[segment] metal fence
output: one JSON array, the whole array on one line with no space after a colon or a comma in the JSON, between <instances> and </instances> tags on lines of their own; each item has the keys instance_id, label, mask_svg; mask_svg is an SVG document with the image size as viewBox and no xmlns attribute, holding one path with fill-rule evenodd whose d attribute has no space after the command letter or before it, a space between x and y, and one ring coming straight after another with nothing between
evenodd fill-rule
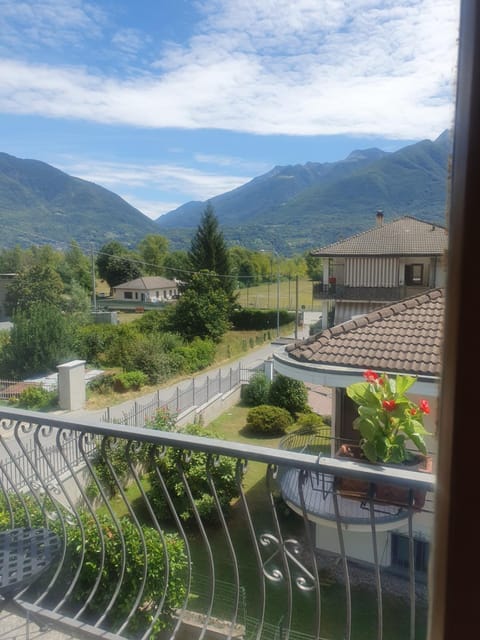
<instances>
[{"instance_id":1,"label":"metal fence","mask_svg":"<svg viewBox=\"0 0 480 640\"><path fill-rule=\"evenodd\" d=\"M13 409L0 409L0 531L21 527L48 527L59 539L60 553L39 581L27 589L22 583L21 603L38 618L73 635L87 632L97 638L146 640L153 637L180 639L186 630L196 638L237 638L245 640L310 640L365 637L389 640L422 640L422 610L417 599L414 534L417 512L412 506L389 508L375 503L375 492L369 492L363 504L341 496L332 479L347 476L375 486L386 483L432 491L435 483L431 475L360 464L310 454L170 432L93 423ZM384 606L385 588L380 561L386 528L394 530L402 525L405 532L405 583L397 606ZM359 595L347 547L358 536L358 548L370 544L375 552L369 568L370 586ZM334 589L318 562L318 549L331 543L332 536L337 537L335 563L341 575ZM13 470L21 466L20 457L25 456L30 493L20 492ZM71 475L68 484L53 467L51 453L54 445ZM70 462L78 453L83 457L85 472L80 478ZM287 502L296 505L297 513L286 511ZM258 468L263 468L263 482L258 482ZM94 462L91 455L91 443L97 448ZM318 524L327 520L332 524L324 529ZM14 465L2 464L10 456ZM355 529L348 526L355 517ZM312 526L319 527L313 537Z\"/></svg>"},{"instance_id":2,"label":"metal fence","mask_svg":"<svg viewBox=\"0 0 480 640\"><path fill-rule=\"evenodd\" d=\"M173 415L178 415L189 409L206 404L219 395L225 394L248 382L254 373L262 369L263 364L255 369L246 369L239 364L226 370L219 369L217 372L203 376L193 377L189 382L178 385L171 393L170 397L166 399L161 396L161 390L157 391L153 397L146 401L134 401L133 406L127 412L118 407L108 407L102 417L102 422L122 424L133 426L144 426L150 418L154 416L157 410L162 409Z\"/></svg>"},{"instance_id":3,"label":"metal fence","mask_svg":"<svg viewBox=\"0 0 480 640\"><path fill-rule=\"evenodd\" d=\"M17 397L21 392L30 387L35 387L42 386L37 383L30 381L25 381L5 379L0 379L0 400L8 400Z\"/></svg>"}]
</instances>

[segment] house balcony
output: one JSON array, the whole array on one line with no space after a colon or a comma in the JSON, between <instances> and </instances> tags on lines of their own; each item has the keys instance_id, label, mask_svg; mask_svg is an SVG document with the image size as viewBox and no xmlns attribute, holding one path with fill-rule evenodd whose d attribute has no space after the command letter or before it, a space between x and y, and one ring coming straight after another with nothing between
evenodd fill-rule
<instances>
[{"instance_id":1,"label":"house balcony","mask_svg":"<svg viewBox=\"0 0 480 640\"><path fill-rule=\"evenodd\" d=\"M411 296L418 295L430 289L428 286L409 286L405 285L392 287L361 287L347 286L342 284L332 283L327 284L315 283L313 286L313 298L319 300L340 300L363 301L392 302L400 300Z\"/></svg>"},{"instance_id":2,"label":"house balcony","mask_svg":"<svg viewBox=\"0 0 480 640\"><path fill-rule=\"evenodd\" d=\"M430 474L400 471L329 458L299 445L292 450L274 449L187 434L82 421L7 408L0 410L0 532L11 533L13 529L48 530L57 542L56 551L35 581L22 583L14 598L1 602L4 611L18 612L19 606L40 622L73 638L178 638L253 638L257 640L373 637L390 640L426 637L426 604L419 599L413 540L415 518L422 516L414 508L377 507L371 497L361 512L363 530L367 533L375 561L362 569L370 574L369 587L364 589L353 580L354 565L343 544L343 535L351 526L350 518L362 507L345 504L332 479L339 476L363 479L374 486L379 482L433 492L435 478ZM407 550L397 605L385 585L378 534L382 527L393 527L406 525ZM317 501L320 494L329 500L328 514L339 543L334 565L341 570L332 577L325 574L321 541L313 534L312 523L319 512L326 518L327 507ZM4 557L0 548L0 569L5 576Z\"/></svg>"}]
</instances>

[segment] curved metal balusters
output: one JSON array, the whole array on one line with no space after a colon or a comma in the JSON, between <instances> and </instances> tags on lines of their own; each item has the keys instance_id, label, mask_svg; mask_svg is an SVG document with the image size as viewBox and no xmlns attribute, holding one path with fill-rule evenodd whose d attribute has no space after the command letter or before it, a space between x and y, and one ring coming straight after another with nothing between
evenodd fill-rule
<instances>
[{"instance_id":1,"label":"curved metal balusters","mask_svg":"<svg viewBox=\"0 0 480 640\"><path fill-rule=\"evenodd\" d=\"M352 609L351 588L348 561L346 553L344 536L338 500L338 490L334 482L332 496L335 515L336 525L343 570L345 583L346 605L346 619L344 640L351 640L352 624Z\"/></svg>"},{"instance_id":2,"label":"curved metal balusters","mask_svg":"<svg viewBox=\"0 0 480 640\"><path fill-rule=\"evenodd\" d=\"M240 580L238 564L232 539L229 531L211 472L211 467L218 464L218 456L214 455L210 455L207 459L207 480L215 503L216 509L222 528L223 533L227 543L227 547L232 561L235 582L234 586L235 590L235 594L233 606L232 618L229 627L228 640L231 640L237 622L238 616L240 596Z\"/></svg>"},{"instance_id":3,"label":"curved metal balusters","mask_svg":"<svg viewBox=\"0 0 480 640\"><path fill-rule=\"evenodd\" d=\"M310 478L311 471L301 470L298 475L298 487L302 511L302 516L304 520L305 528L305 535L310 556L313 566L313 576L311 573L311 578L313 582L311 589L315 589L315 599L316 603L315 612L315 638L320 638L321 620L321 590L314 542L312 539L305 499L304 491L304 487Z\"/></svg>"},{"instance_id":4,"label":"curved metal balusters","mask_svg":"<svg viewBox=\"0 0 480 640\"><path fill-rule=\"evenodd\" d=\"M372 535L372 545L374 565L374 572L377 597L377 636L378 640L382 640L383 636L383 613L382 590L378 550L378 544L376 532L375 514L374 499L375 485L371 484L369 490L368 502L370 517L370 523Z\"/></svg>"},{"instance_id":5,"label":"curved metal balusters","mask_svg":"<svg viewBox=\"0 0 480 640\"><path fill-rule=\"evenodd\" d=\"M169 585L177 574L169 550L169 532L173 529L183 547L181 598L176 603L168 633L173 640L195 616L198 640L208 638L211 626L221 622L225 639L241 634L239 620L245 588L238 544L244 547L243 554L255 560L258 578L245 597L245 635L250 640L270 638L281 613L281 640L297 638L295 605L304 592L310 594L312 639L318 640L328 612L323 608L315 545L309 519L313 489L310 480L315 473L328 473L328 464L307 453L270 450L231 443L223 444L204 438L111 425L73 425L34 413L30 422L22 412L20 419L0 418L0 495L4 509L2 526L39 523L55 528L64 539L58 562L39 587L20 597L76 623L87 626L92 633L129 637L137 612L149 613L134 632L138 640L149 640L163 623L163 613L170 615ZM215 546L209 527L197 507L194 489L188 471L190 456L202 453L205 462L203 479L218 518ZM238 490L235 525L241 529L239 540L222 508L223 496L217 483L217 466L225 454L236 460L236 483ZM277 470L290 470L291 487L297 485L297 515L305 525L301 537L286 535L278 500L281 483ZM259 531L256 512L243 486L248 460L264 465L266 490L267 526ZM352 639L352 598L344 528L336 486L321 498L332 500L345 582L346 617L344 639ZM373 494L366 504L373 548L373 566L377 598L377 639L384 638L381 578L376 518ZM173 450L179 452L176 467L193 523L185 526L163 468L162 457ZM416 623L415 594L415 550L413 534L413 507L408 512L410 579L410 640L414 640ZM155 598L145 601L150 584L150 543L152 534L162 550ZM138 546L138 585L123 599L130 566L130 544L125 541L127 526ZM145 472L153 474L173 519L167 521L156 508L142 477ZM195 558L201 554L208 570L206 593L197 590ZM114 580L104 581L109 564L110 536L114 536L118 571ZM87 583L84 570L90 557L88 531L94 531L98 553ZM123 468L128 475L148 522L146 526L124 485ZM127 518L120 517L104 480L106 476ZM282 605L271 608L271 596L284 598ZM224 567L229 574L227 587L220 580ZM226 620L215 618L223 607L227 611ZM112 460L113 451L121 458L120 468ZM119 617L116 606L121 600L123 608ZM98 597L106 604L98 609ZM221 601L227 593L228 603Z\"/></svg>"}]
</instances>

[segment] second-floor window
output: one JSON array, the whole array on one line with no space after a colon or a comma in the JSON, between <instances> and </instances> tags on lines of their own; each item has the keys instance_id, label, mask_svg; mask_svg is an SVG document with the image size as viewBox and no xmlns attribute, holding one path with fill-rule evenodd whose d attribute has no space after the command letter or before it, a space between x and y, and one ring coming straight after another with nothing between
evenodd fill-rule
<instances>
[{"instance_id":1,"label":"second-floor window","mask_svg":"<svg viewBox=\"0 0 480 640\"><path fill-rule=\"evenodd\" d=\"M421 285L423 282L423 264L411 264L410 265L406 265L405 270L405 281L406 285Z\"/></svg>"}]
</instances>

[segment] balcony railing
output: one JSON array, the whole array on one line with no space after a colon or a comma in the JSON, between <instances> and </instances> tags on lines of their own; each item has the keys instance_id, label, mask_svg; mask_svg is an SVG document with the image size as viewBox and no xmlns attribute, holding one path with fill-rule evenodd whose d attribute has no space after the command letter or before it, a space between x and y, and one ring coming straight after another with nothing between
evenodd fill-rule
<instances>
[{"instance_id":1,"label":"balcony railing","mask_svg":"<svg viewBox=\"0 0 480 640\"><path fill-rule=\"evenodd\" d=\"M426 286L409 286L383 287L360 287L348 286L340 284L314 284L313 289L313 299L329 300L379 301L384 302L396 301L412 295L418 295L430 288Z\"/></svg>"},{"instance_id":2,"label":"balcony railing","mask_svg":"<svg viewBox=\"0 0 480 640\"><path fill-rule=\"evenodd\" d=\"M0 530L22 527L48 527L61 538L61 551L49 572L19 594L17 599L36 616L67 632L106 638L251 638L256 640L375 637L389 639L424 638L425 603L419 602L415 568L414 523L419 514L413 507L378 508L372 497L363 504L362 515L375 561L363 570L370 575L371 588L363 589L352 578L354 566L345 549L344 536L349 526L349 509L361 506L339 496L333 477L358 477L373 485L384 483L434 491L434 478L429 474L397 470L323 457L322 452L308 453L256 446L176 432L75 421L24 411L3 408L0 412ZM402 521L410 546L401 592L396 598L386 586L377 531L387 525L394 529ZM323 562L321 533L315 533L312 522L318 521L319 497L327 499L339 548L334 561L342 569L335 579L327 575Z\"/></svg>"}]
</instances>

